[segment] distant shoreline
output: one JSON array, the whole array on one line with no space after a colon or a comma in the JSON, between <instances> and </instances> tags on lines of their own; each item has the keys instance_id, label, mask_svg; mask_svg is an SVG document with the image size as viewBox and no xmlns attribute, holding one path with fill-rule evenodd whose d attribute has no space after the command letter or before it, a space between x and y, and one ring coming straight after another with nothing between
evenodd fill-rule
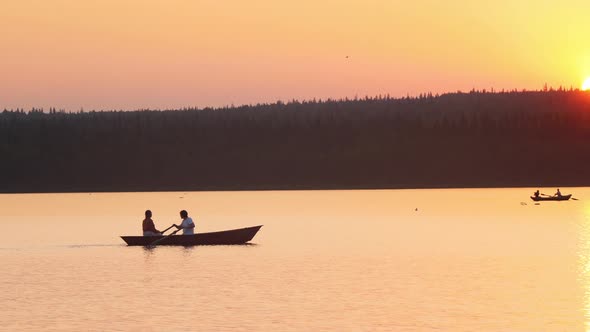
<instances>
[{"instance_id":1,"label":"distant shoreline","mask_svg":"<svg viewBox=\"0 0 590 332\"><path fill-rule=\"evenodd\" d=\"M47 194L92 193L127 193L134 192L138 193L157 192L229 192L252 191L325 191L348 190L425 190L448 189L516 189L520 188L525 189L536 189L575 188L590 187L590 184L584 185L569 185L545 184L536 186L531 185L499 186L464 186L460 187L452 186L434 186L412 187L368 187L364 186L352 187L340 187L336 186L330 187L315 188L309 187L274 187L252 188L204 188L200 189L188 188L148 189L126 190L127 189L115 190L86 190L36 191L0 191L0 195L5 194Z\"/></svg>"},{"instance_id":2,"label":"distant shoreline","mask_svg":"<svg viewBox=\"0 0 590 332\"><path fill-rule=\"evenodd\" d=\"M170 111L99 112L78 113L3 111L0 115L0 193L76 192L291 190L464 188L547 187L590 186L590 92L557 90L528 92L477 92L436 95L422 95L416 98L376 98L280 103L217 109L194 109Z\"/></svg>"}]
</instances>

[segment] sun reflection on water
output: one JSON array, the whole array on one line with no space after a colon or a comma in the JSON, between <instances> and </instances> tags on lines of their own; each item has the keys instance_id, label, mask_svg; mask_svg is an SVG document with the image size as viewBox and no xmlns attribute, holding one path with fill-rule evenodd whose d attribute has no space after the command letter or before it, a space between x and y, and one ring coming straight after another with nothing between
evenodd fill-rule
<instances>
[{"instance_id":1,"label":"sun reflection on water","mask_svg":"<svg viewBox=\"0 0 590 332\"><path fill-rule=\"evenodd\" d=\"M590 332L590 204L584 203L581 220L579 222L579 233L578 256L580 264L580 282L584 288L584 306L585 330Z\"/></svg>"}]
</instances>

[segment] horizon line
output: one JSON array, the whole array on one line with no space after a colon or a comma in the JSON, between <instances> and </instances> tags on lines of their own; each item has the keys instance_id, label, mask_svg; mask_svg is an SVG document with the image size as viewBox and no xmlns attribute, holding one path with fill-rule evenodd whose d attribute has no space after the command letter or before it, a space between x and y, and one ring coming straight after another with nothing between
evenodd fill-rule
<instances>
[{"instance_id":1,"label":"horizon line","mask_svg":"<svg viewBox=\"0 0 590 332\"><path fill-rule=\"evenodd\" d=\"M130 112L153 111L172 111L195 110L213 110L234 109L246 107L268 106L285 104L326 103L335 102L358 101L381 100L412 100L428 98L437 98L449 95L468 94L496 94L519 93L528 93L569 92L579 92L590 93L590 90L581 90L570 85L569 89L560 85L557 89L551 86L545 84L543 88L531 90L525 88L521 89L505 89L497 90L494 88L480 90L475 88L468 91L459 90L440 93L424 92L412 95L408 93L404 96L391 96L388 92L387 94L365 95L363 98L356 95L352 98L347 96L345 97L334 98L330 97L326 98L317 98L299 100L294 98L286 101L279 99L271 102L253 103L235 105L232 103L221 106L207 106L203 107L195 106L187 106L176 108L144 108L126 109L118 108L85 110L83 106L76 110L63 108L49 107L48 113L44 107L32 107L26 112L24 107L10 108L3 107L0 113L7 112L41 113L45 114L58 113L74 114L79 113L104 112Z\"/></svg>"}]
</instances>

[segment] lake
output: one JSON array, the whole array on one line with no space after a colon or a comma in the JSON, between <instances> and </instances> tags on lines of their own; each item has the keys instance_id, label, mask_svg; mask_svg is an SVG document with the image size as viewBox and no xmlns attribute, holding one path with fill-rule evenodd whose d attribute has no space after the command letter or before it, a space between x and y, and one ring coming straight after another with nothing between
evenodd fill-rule
<instances>
[{"instance_id":1,"label":"lake","mask_svg":"<svg viewBox=\"0 0 590 332\"><path fill-rule=\"evenodd\" d=\"M436 331L588 331L590 327L590 188L561 188L562 193L571 193L580 200L535 203L528 198L536 188L503 189L191 192L36 194L0 194L0 226L3 232L0 244L0 331L187 331ZM160 230L180 221L178 212L186 208L200 232L264 225L249 246L127 247L119 235L140 235L144 210L151 208L156 225ZM540 190L551 195L556 188Z\"/></svg>"}]
</instances>

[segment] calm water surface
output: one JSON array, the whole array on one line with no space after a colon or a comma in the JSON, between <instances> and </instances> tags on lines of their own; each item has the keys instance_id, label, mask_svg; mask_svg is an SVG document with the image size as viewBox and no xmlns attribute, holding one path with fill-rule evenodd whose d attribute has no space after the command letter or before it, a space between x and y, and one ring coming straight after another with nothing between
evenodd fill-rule
<instances>
[{"instance_id":1,"label":"calm water surface","mask_svg":"<svg viewBox=\"0 0 590 332\"><path fill-rule=\"evenodd\" d=\"M0 330L13 331L53 330L58 331L184 331L188 330L283 331L590 331L590 188L565 188L561 192L574 194L579 201L534 203L528 198L533 189L215 192L39 194L0 195L0 264ZM119 235L140 235L144 209L152 209L157 227L161 229L179 221L178 211L185 208L197 223L198 232L219 230L264 224L250 246L157 247L153 249L125 246Z\"/></svg>"}]
</instances>

